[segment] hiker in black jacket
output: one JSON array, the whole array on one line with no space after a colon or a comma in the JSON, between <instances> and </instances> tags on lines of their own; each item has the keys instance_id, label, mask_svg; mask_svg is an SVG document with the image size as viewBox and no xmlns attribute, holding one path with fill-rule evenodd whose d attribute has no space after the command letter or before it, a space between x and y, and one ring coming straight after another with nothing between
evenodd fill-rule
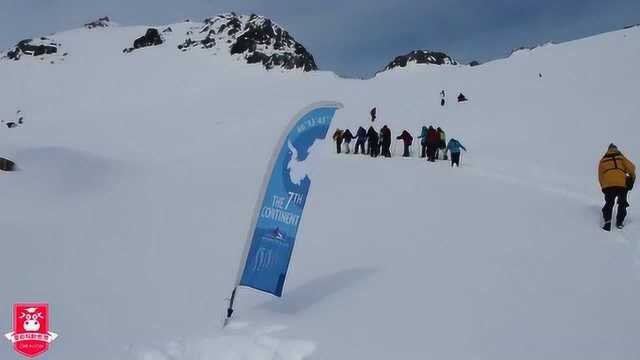
<instances>
[{"instance_id":1,"label":"hiker in black jacket","mask_svg":"<svg viewBox=\"0 0 640 360\"><path fill-rule=\"evenodd\" d=\"M355 138L348 128L346 129L343 134L343 139L344 143L345 151L346 154L350 154L350 142Z\"/></svg>"},{"instance_id":2,"label":"hiker in black jacket","mask_svg":"<svg viewBox=\"0 0 640 360\"><path fill-rule=\"evenodd\" d=\"M357 131L356 135L355 154L359 154L359 149L362 154L365 154L365 142L367 138L367 132L363 127L359 127L358 131Z\"/></svg>"},{"instance_id":3,"label":"hiker in black jacket","mask_svg":"<svg viewBox=\"0 0 640 360\"><path fill-rule=\"evenodd\" d=\"M387 158L391 157L390 149L391 143L391 130L385 125L384 125L380 132L381 140L382 155Z\"/></svg>"},{"instance_id":4,"label":"hiker in black jacket","mask_svg":"<svg viewBox=\"0 0 640 360\"><path fill-rule=\"evenodd\" d=\"M368 128L367 135L367 153L372 157L377 157L379 153L379 143L378 145L379 138L378 134L372 126Z\"/></svg>"}]
</instances>

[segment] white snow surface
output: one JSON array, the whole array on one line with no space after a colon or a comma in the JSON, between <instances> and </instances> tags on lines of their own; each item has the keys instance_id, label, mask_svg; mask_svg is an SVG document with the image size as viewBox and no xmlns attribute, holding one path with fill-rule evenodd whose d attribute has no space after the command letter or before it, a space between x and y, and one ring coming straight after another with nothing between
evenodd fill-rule
<instances>
[{"instance_id":1,"label":"white snow surface","mask_svg":"<svg viewBox=\"0 0 640 360\"><path fill-rule=\"evenodd\" d=\"M21 108L26 124L15 129L0 128L0 155L15 160L20 171L0 174L2 249L0 253L0 332L12 331L12 303L34 301L50 303L51 329L60 335L42 359L150 360L453 359L640 359L640 223L637 191L632 192L626 229L605 234L599 227L601 199L595 166L609 143L614 142L633 160L640 162L639 121L640 27L557 45L549 45L479 66L416 66L385 72L370 80L342 79L329 72L265 71L261 65L247 65L223 53L175 51L179 39L128 54L120 53L147 27L112 27L55 34L70 56L54 63L28 58L0 62L0 119L12 119ZM415 135L423 124L441 126L469 149L459 170L417 159L373 159L352 155L336 155L330 140L317 144L313 168L308 168L312 184L282 300L245 288L239 292L235 320L223 331L221 325L261 182L276 141L293 114L311 102L334 99L346 105L337 114L332 128L369 126L369 108L378 106L377 128L387 123L396 137L405 127ZM7 341L0 345L0 359L18 359ZM447 107L439 106L440 90L448 91ZM462 91L470 100L460 105L453 98ZM193 23L170 25L183 34Z\"/></svg>"}]
</instances>

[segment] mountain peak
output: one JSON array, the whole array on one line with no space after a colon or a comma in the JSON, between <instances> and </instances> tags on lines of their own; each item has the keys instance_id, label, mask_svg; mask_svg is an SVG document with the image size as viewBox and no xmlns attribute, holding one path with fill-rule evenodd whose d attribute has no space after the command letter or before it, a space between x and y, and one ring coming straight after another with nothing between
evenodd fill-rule
<instances>
[{"instance_id":1,"label":"mountain peak","mask_svg":"<svg viewBox=\"0 0 640 360\"><path fill-rule=\"evenodd\" d=\"M179 46L179 50L186 51L195 47L209 48L216 44L227 44L230 55L239 55L249 63L260 63L267 69L278 67L286 69L301 69L305 71L312 71L318 69L313 56L283 28L268 18L254 14L248 15L238 15L232 12L205 19L203 26L197 34L192 34Z\"/></svg>"}]
</instances>

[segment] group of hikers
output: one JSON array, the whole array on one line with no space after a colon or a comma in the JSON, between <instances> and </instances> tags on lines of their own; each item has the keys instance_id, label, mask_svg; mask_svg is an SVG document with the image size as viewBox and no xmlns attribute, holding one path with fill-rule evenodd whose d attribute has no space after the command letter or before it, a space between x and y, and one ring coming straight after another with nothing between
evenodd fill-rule
<instances>
[{"instance_id":1,"label":"group of hikers","mask_svg":"<svg viewBox=\"0 0 640 360\"><path fill-rule=\"evenodd\" d=\"M373 157L383 156L388 158L392 156L391 152L392 134L388 126L384 125L378 133L371 125L367 131L360 126L355 135L348 129L344 130L338 128L333 135L333 139L336 144L336 151L339 155L343 151L347 154L351 153L350 143L355 139L355 154L361 154ZM421 148L421 158L427 158L427 161L434 162L438 159L448 160L447 152L451 154L451 167L460 165L461 150L468 151L458 140L451 138L447 144L445 131L438 127L437 129L432 126L427 127L423 126L419 136ZM403 157L411 157L410 150L414 139L410 132L405 129L394 139L402 141L404 146Z\"/></svg>"},{"instance_id":2,"label":"group of hikers","mask_svg":"<svg viewBox=\"0 0 640 360\"><path fill-rule=\"evenodd\" d=\"M629 191L633 189L635 178L635 165L620 152L616 145L611 143L599 163L598 172L599 180L604 197L605 203L602 209L604 223L602 227L606 232L611 230L612 220L614 207L617 201L616 227L622 230L629 205L627 196ZM333 134L337 153L351 153L350 143L355 139L355 154L361 154L373 157L382 156L388 158L392 156L390 151L392 140L391 130L385 124L378 133L371 125L367 131L361 126L354 136L349 129L344 130L338 129ZM440 127L436 128L423 126L419 136L421 148L421 157L433 163L439 158L447 160L447 153L451 154L451 166L459 166L461 151L466 149L459 141L453 138L446 142L446 134ZM414 138L406 129L395 139L402 140L404 146L403 157L411 157L410 148L413 143Z\"/></svg>"}]
</instances>

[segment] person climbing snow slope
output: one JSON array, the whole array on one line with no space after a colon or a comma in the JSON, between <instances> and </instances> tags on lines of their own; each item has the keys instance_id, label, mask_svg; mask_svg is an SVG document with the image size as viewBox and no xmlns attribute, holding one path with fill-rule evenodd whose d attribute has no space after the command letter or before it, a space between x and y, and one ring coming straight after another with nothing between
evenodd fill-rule
<instances>
[{"instance_id":1,"label":"person climbing snow slope","mask_svg":"<svg viewBox=\"0 0 640 360\"><path fill-rule=\"evenodd\" d=\"M447 146L446 150L448 150L451 154L451 166L452 168L455 164L458 168L460 164L461 150L467 151L467 149L457 140L453 138L451 138Z\"/></svg>"},{"instance_id":2,"label":"person climbing snow slope","mask_svg":"<svg viewBox=\"0 0 640 360\"><path fill-rule=\"evenodd\" d=\"M412 146L413 138L412 136L407 130L403 130L403 131L400 136L399 136L395 139L404 141L403 142L404 148L403 157L410 157L410 151L409 151L411 144Z\"/></svg>"},{"instance_id":3,"label":"person climbing snow slope","mask_svg":"<svg viewBox=\"0 0 640 360\"><path fill-rule=\"evenodd\" d=\"M604 225L601 227L606 231L610 231L614 205L616 198L618 204L616 220L616 228L623 228L624 222L629 204L627 198L628 193L633 187L635 180L635 165L622 154L618 149L616 145L612 143L608 147L607 151L599 163L598 170L599 181L605 200L605 204L602 210Z\"/></svg>"},{"instance_id":4,"label":"person climbing snow slope","mask_svg":"<svg viewBox=\"0 0 640 360\"><path fill-rule=\"evenodd\" d=\"M345 151L346 154L350 154L350 145L351 141L355 138L349 129L346 129L343 134L343 139L344 143Z\"/></svg>"},{"instance_id":5,"label":"person climbing snow slope","mask_svg":"<svg viewBox=\"0 0 640 360\"><path fill-rule=\"evenodd\" d=\"M365 154L365 144L367 137L367 132L363 127L359 127L359 128L356 134L355 154L359 154L359 149L361 154Z\"/></svg>"},{"instance_id":6,"label":"person climbing snow slope","mask_svg":"<svg viewBox=\"0 0 640 360\"><path fill-rule=\"evenodd\" d=\"M381 152L382 156L389 158L391 157L390 147L391 145L391 131L385 124L381 130L380 129L380 134L381 140L380 138L381 147L382 151Z\"/></svg>"},{"instance_id":7,"label":"person climbing snow slope","mask_svg":"<svg viewBox=\"0 0 640 360\"><path fill-rule=\"evenodd\" d=\"M333 135L333 139L336 143L336 150L338 154L340 154L343 140L343 136L344 132L340 129L336 129L336 130Z\"/></svg>"},{"instance_id":8,"label":"person climbing snow slope","mask_svg":"<svg viewBox=\"0 0 640 360\"><path fill-rule=\"evenodd\" d=\"M427 161L431 162L435 162L436 158L436 153L438 145L439 140L439 136L437 130L431 126L430 126L427 132L426 140L427 154Z\"/></svg>"},{"instance_id":9,"label":"person climbing snow slope","mask_svg":"<svg viewBox=\"0 0 640 360\"><path fill-rule=\"evenodd\" d=\"M417 137L421 140L421 158L425 158L426 156L427 140L428 128L424 125L421 130L421 135Z\"/></svg>"}]
</instances>

